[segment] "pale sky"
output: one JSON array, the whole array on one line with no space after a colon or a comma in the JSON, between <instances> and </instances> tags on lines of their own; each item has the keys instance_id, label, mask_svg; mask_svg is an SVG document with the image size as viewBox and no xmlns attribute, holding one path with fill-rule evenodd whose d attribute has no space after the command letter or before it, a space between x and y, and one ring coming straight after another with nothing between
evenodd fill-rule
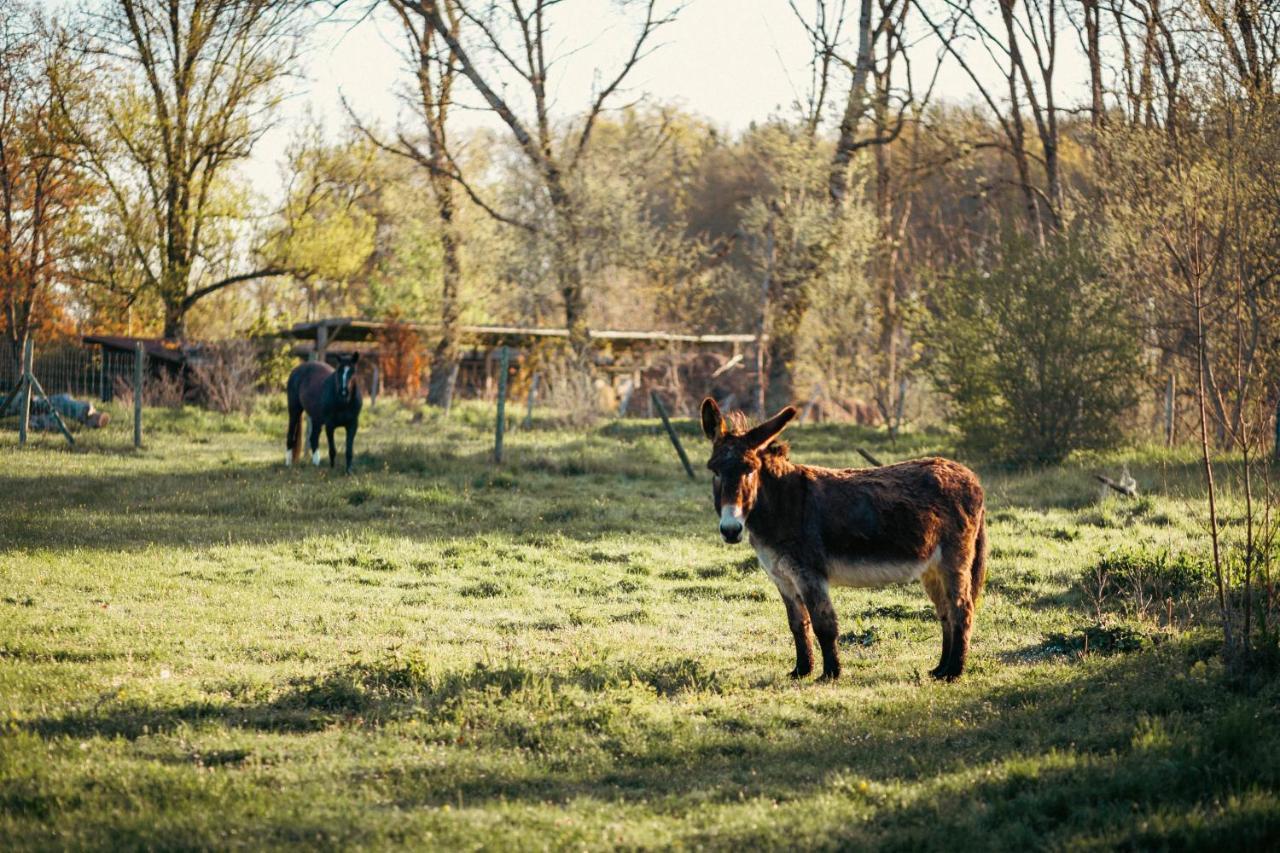
<instances>
[{"instance_id":1,"label":"pale sky","mask_svg":"<svg viewBox=\"0 0 1280 853\"><path fill-rule=\"evenodd\" d=\"M634 70L627 82L628 89L612 103L623 104L644 95L649 101L679 105L732 132L790 109L808 90L810 48L804 31L785 0L687 0L684 9L656 36L657 49ZM344 95L365 120L390 129L402 109L395 93L409 81L399 54L399 26L385 10L362 21L329 21L315 28L289 98L244 171L256 190L276 198L280 194L282 162L290 136L308 112L321 117L330 136L338 136L348 124L339 96ZM588 102L595 82L611 77L643 11L635 0L571 0L557 7L551 29L560 54L579 47L553 68L551 86L560 118L580 112ZM1064 24L1058 66L1059 88L1070 96L1059 103L1070 103L1083 97L1087 71L1070 28ZM968 103L978 96L967 76L950 61L940 76L934 98ZM934 65L936 49L933 39L922 39L913 52L918 84ZM493 122L492 116L455 110L452 119L462 126ZM79 0L42 0L48 10L63 10L78 5ZM991 68L975 46L965 51L982 73ZM847 78L840 78L833 98L841 99ZM801 9L811 10L814 0L796 0ZM852 37L856 19L846 25L846 35Z\"/></svg>"},{"instance_id":2,"label":"pale sky","mask_svg":"<svg viewBox=\"0 0 1280 853\"><path fill-rule=\"evenodd\" d=\"M658 32L658 48L631 73L626 92L613 103L622 104L643 95L653 102L672 103L702 115L731 132L790 109L807 92L810 48L805 33L785 0L690 0L674 21ZM278 184L280 165L292 124L309 109L324 118L327 130L336 136L347 123L339 98L341 92L365 119L389 128L402 109L395 92L408 81L399 53L399 25L384 13L359 22L324 23L315 33L295 95L282 113L279 125L263 142L247 172L261 191ZM594 82L609 77L618 66L620 51L628 47L640 9L634 4L622 12L618 0L573 0L559 7L552 31L562 49L587 45L563 59L552 71L555 108L561 116L577 113L588 103ZM977 97L968 78L951 62L939 77L935 97L965 103ZM1065 30L1058 75L1069 91L1082 85L1087 68L1076 56L1073 32ZM933 66L936 47L927 39L915 50L917 79ZM463 125L493 121L482 114L455 111L454 120ZM802 9L810 8L814 0L798 0ZM853 19L845 29L851 36L857 21Z\"/></svg>"}]
</instances>

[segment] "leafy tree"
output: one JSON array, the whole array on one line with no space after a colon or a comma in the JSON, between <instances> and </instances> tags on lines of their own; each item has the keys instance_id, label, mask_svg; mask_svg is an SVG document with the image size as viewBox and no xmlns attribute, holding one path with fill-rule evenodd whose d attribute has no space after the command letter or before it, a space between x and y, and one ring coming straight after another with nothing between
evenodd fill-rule
<instances>
[{"instance_id":1,"label":"leafy tree","mask_svg":"<svg viewBox=\"0 0 1280 853\"><path fill-rule=\"evenodd\" d=\"M87 98L86 64L81 62L66 31L14 0L0 0L0 325L16 362L31 334L50 330L65 319L65 290L58 286L68 282L70 252L85 229L84 211L94 199L95 186L77 163L67 139L66 113L81 113Z\"/></svg>"},{"instance_id":2,"label":"leafy tree","mask_svg":"<svg viewBox=\"0 0 1280 853\"><path fill-rule=\"evenodd\" d=\"M113 85L102 89L97 116L76 126L85 160L109 191L101 215L112 231L111 256L86 263L87 277L112 290L136 293L139 287L156 294L164 305L163 333L168 339L184 336L187 312L201 299L235 284L285 272L285 268L265 258L247 268L241 266L245 240L252 237L252 217L232 184L234 165L246 159L267 127L280 97L278 82L288 73L298 51L297 10L302 0L107 0L89 10L84 30L91 36L90 53L104 58ZM128 258L128 267L121 266L120 250Z\"/></svg>"},{"instance_id":3,"label":"leafy tree","mask_svg":"<svg viewBox=\"0 0 1280 853\"><path fill-rule=\"evenodd\" d=\"M1133 404L1140 369L1140 336L1123 290L1110 281L1083 236L1072 235L1052 240L1042 249L1023 238L1008 238L989 269L961 270L937 289L935 315L927 336L933 349L932 370L936 382L953 403L954 421L970 449L1007 461L1058 463L1074 450L1107 447L1120 437L1121 418Z\"/></svg>"}]
</instances>

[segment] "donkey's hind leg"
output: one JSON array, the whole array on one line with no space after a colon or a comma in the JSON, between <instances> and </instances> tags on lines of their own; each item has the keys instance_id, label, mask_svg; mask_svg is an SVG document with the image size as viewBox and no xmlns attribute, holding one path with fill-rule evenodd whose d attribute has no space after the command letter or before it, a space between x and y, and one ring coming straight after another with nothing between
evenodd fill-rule
<instances>
[{"instance_id":1,"label":"donkey's hind leg","mask_svg":"<svg viewBox=\"0 0 1280 853\"><path fill-rule=\"evenodd\" d=\"M945 603L947 610L946 627L950 629L950 640L948 654L937 677L953 682L963 674L968 655L975 608L970 569L973 561L973 542L968 542L962 547L944 548L940 570L941 579L945 589Z\"/></svg>"},{"instance_id":2,"label":"donkey's hind leg","mask_svg":"<svg viewBox=\"0 0 1280 853\"><path fill-rule=\"evenodd\" d=\"M942 648L941 655L938 665L928 674L933 678L937 679L942 677L950 657L952 642L952 633L950 623L945 586L936 568L926 572L921 579L926 591L934 605L941 625L942 639Z\"/></svg>"}]
</instances>

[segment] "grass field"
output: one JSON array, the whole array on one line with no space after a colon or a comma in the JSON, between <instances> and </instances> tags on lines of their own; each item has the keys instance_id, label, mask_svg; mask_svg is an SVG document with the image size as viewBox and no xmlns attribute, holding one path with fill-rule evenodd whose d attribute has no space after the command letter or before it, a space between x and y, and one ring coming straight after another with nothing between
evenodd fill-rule
<instances>
[{"instance_id":1,"label":"grass field","mask_svg":"<svg viewBox=\"0 0 1280 853\"><path fill-rule=\"evenodd\" d=\"M940 637L920 587L835 591L846 675L834 685L789 680L793 652L781 603L747 547L720 543L706 473L689 483L655 422L623 422L570 432L548 422L508 435L508 464L490 465L490 411L463 406L447 421L383 403L364 419L354 476L282 466L283 411L274 401L249 419L188 412L149 411L146 448L134 454L125 415L69 453L49 435L20 452L11 430L0 436L0 848L378 848L835 847L900 849L1263 848L1280 843L1280 680L1228 681L1208 630L1191 617L1199 581L1185 583L1172 610L1115 593L1100 605L1079 579L1114 552L1201 556L1197 468L1189 453L1139 450L1038 472L986 472L992 560L966 679L938 685L922 675L936 663ZM889 459L949 450L941 436L915 435L897 448L849 427L811 426L788 431L798 460L856 465L858 443ZM1146 493L1139 501L1100 500L1089 473L1128 465ZM689 422L684 436L700 469L706 449Z\"/></svg>"}]
</instances>

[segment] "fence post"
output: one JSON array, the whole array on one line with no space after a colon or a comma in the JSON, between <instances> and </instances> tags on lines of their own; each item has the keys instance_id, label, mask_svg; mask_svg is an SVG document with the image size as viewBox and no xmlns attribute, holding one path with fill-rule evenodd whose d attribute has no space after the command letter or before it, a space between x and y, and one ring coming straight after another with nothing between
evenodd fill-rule
<instances>
[{"instance_id":1,"label":"fence post","mask_svg":"<svg viewBox=\"0 0 1280 853\"><path fill-rule=\"evenodd\" d=\"M501 464L503 459L503 447L505 423L505 407L509 362L509 348L504 345L500 352L500 369L498 378L497 407L494 458L496 463Z\"/></svg>"},{"instance_id":2,"label":"fence post","mask_svg":"<svg viewBox=\"0 0 1280 853\"><path fill-rule=\"evenodd\" d=\"M532 378L528 396L526 416L522 424L522 429L530 429L533 423L532 416L536 397L540 380L540 373L535 372Z\"/></svg>"},{"instance_id":3,"label":"fence post","mask_svg":"<svg viewBox=\"0 0 1280 853\"><path fill-rule=\"evenodd\" d=\"M142 444L142 407L144 390L143 385L144 362L145 356L143 342L137 341L135 349L134 382L133 392L134 404L134 449L139 449Z\"/></svg>"},{"instance_id":4,"label":"fence post","mask_svg":"<svg viewBox=\"0 0 1280 853\"><path fill-rule=\"evenodd\" d=\"M651 391L650 398L652 403L657 410L670 440L675 448L686 472L690 479L696 479L694 472L687 456L670 422L669 417L664 405L655 392Z\"/></svg>"},{"instance_id":5,"label":"fence post","mask_svg":"<svg viewBox=\"0 0 1280 853\"><path fill-rule=\"evenodd\" d=\"M1165 426L1166 446L1172 447L1174 442L1174 412L1175 382L1173 373L1169 373L1166 389L1165 422Z\"/></svg>"},{"instance_id":6,"label":"fence post","mask_svg":"<svg viewBox=\"0 0 1280 853\"><path fill-rule=\"evenodd\" d=\"M24 447L27 440L32 394L33 390L31 380L33 372L33 337L28 335L23 353L21 384L21 391L22 395L19 405L19 445Z\"/></svg>"},{"instance_id":7,"label":"fence post","mask_svg":"<svg viewBox=\"0 0 1280 853\"><path fill-rule=\"evenodd\" d=\"M380 390L380 366L378 360L375 360L373 365L370 391L371 403L371 407L375 407Z\"/></svg>"}]
</instances>

